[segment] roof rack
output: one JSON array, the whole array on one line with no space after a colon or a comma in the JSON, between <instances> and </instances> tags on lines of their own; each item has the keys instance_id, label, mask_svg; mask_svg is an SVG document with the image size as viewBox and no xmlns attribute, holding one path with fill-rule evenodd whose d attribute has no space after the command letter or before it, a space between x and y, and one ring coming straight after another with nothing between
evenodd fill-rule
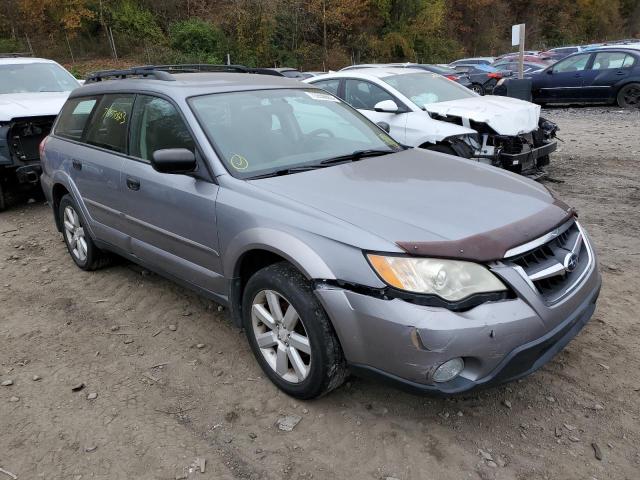
<instances>
[{"instance_id":1,"label":"roof rack","mask_svg":"<svg viewBox=\"0 0 640 480\"><path fill-rule=\"evenodd\" d=\"M8 58L27 57L31 57L34 55L30 52L11 52L3 53L5 52L0 52L0 58Z\"/></svg>"},{"instance_id":2,"label":"roof rack","mask_svg":"<svg viewBox=\"0 0 640 480\"><path fill-rule=\"evenodd\" d=\"M265 68L256 68L239 65L192 64L175 64L173 65L150 65L118 70L108 70L93 72L87 76L86 83L98 82L108 79L121 79L133 77L152 77L158 80L169 81L176 81L171 74L183 73L217 72L248 73L281 76L278 72Z\"/></svg>"}]
</instances>

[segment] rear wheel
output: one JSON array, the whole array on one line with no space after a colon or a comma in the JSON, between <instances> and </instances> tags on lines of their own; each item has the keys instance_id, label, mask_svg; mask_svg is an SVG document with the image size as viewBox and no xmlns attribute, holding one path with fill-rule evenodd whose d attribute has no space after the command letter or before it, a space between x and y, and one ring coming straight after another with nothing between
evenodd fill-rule
<instances>
[{"instance_id":1,"label":"rear wheel","mask_svg":"<svg viewBox=\"0 0 640 480\"><path fill-rule=\"evenodd\" d=\"M477 83L473 83L470 88L471 90L480 95L485 95L485 90L483 86L483 85Z\"/></svg>"},{"instance_id":2,"label":"rear wheel","mask_svg":"<svg viewBox=\"0 0 640 480\"><path fill-rule=\"evenodd\" d=\"M617 98L617 102L620 107L625 108L640 108L640 83L632 83L622 86L618 93Z\"/></svg>"},{"instance_id":3,"label":"rear wheel","mask_svg":"<svg viewBox=\"0 0 640 480\"><path fill-rule=\"evenodd\" d=\"M290 264L283 262L265 267L249 279L243 294L243 324L252 350L260 366L272 382L287 394L300 399L311 399L325 394L341 385L346 377L347 371L342 351L332 326L323 308L315 296L309 283L303 275Z\"/></svg>"},{"instance_id":4,"label":"rear wheel","mask_svg":"<svg viewBox=\"0 0 640 480\"><path fill-rule=\"evenodd\" d=\"M71 196L67 194L63 196L60 201L58 214L63 226L63 236L69 252L72 258L78 267L84 270L95 270L103 267L110 263L110 256L106 253L100 250L94 243L86 229L86 223L82 217L79 210Z\"/></svg>"}]
</instances>

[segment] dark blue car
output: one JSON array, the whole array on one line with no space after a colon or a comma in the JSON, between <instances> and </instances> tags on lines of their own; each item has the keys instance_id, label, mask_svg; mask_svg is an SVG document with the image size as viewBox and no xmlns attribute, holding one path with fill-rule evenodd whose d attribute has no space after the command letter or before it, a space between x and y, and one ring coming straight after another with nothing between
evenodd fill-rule
<instances>
[{"instance_id":1,"label":"dark blue car","mask_svg":"<svg viewBox=\"0 0 640 480\"><path fill-rule=\"evenodd\" d=\"M539 104L556 103L617 103L621 107L640 107L640 49L624 48L620 47L585 51L571 55L540 72L531 76L533 101Z\"/></svg>"}]
</instances>

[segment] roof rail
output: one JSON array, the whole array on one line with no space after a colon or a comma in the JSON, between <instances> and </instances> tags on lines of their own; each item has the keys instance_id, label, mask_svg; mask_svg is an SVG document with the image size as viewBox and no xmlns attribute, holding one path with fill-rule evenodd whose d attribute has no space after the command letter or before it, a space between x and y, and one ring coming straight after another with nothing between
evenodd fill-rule
<instances>
[{"instance_id":1,"label":"roof rail","mask_svg":"<svg viewBox=\"0 0 640 480\"><path fill-rule=\"evenodd\" d=\"M122 79L130 77L153 77L158 80L169 81L176 81L171 74L182 73L217 72L246 73L260 74L278 76L283 76L272 70L264 68L256 68L239 65L192 64L176 64L172 65L152 65L133 67L129 69L115 70L108 70L93 72L87 76L86 83L90 83L97 82L108 79Z\"/></svg>"},{"instance_id":2,"label":"roof rail","mask_svg":"<svg viewBox=\"0 0 640 480\"><path fill-rule=\"evenodd\" d=\"M0 52L0 58L8 58L27 57L31 57L34 55L30 52L11 52L3 53L5 52Z\"/></svg>"}]
</instances>

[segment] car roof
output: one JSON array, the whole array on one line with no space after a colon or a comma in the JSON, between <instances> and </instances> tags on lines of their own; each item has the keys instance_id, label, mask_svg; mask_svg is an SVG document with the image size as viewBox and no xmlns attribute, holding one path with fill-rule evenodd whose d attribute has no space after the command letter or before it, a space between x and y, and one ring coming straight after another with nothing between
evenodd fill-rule
<instances>
[{"instance_id":1,"label":"car roof","mask_svg":"<svg viewBox=\"0 0 640 480\"><path fill-rule=\"evenodd\" d=\"M56 64L57 62L48 59L27 57L4 57L0 56L0 65L11 64L26 64L41 63L45 63Z\"/></svg>"},{"instance_id":2,"label":"car roof","mask_svg":"<svg viewBox=\"0 0 640 480\"><path fill-rule=\"evenodd\" d=\"M215 72L208 72L204 73L180 73L172 74L173 81L156 79L152 77L131 77L122 79L104 80L96 82L90 82L72 92L69 98L107 93L138 92L148 92L165 94L173 98L183 98L214 93L274 89L309 88L309 85L302 83L298 80L280 76L245 73Z\"/></svg>"},{"instance_id":3,"label":"car roof","mask_svg":"<svg viewBox=\"0 0 640 480\"><path fill-rule=\"evenodd\" d=\"M375 67L356 69L343 70L336 72L312 78L316 79L337 78L353 77L358 78L383 78L394 75L403 75L411 73L421 73L426 74L430 73L423 69L417 68L396 67L392 66L387 67L385 66L379 66Z\"/></svg>"}]
</instances>

